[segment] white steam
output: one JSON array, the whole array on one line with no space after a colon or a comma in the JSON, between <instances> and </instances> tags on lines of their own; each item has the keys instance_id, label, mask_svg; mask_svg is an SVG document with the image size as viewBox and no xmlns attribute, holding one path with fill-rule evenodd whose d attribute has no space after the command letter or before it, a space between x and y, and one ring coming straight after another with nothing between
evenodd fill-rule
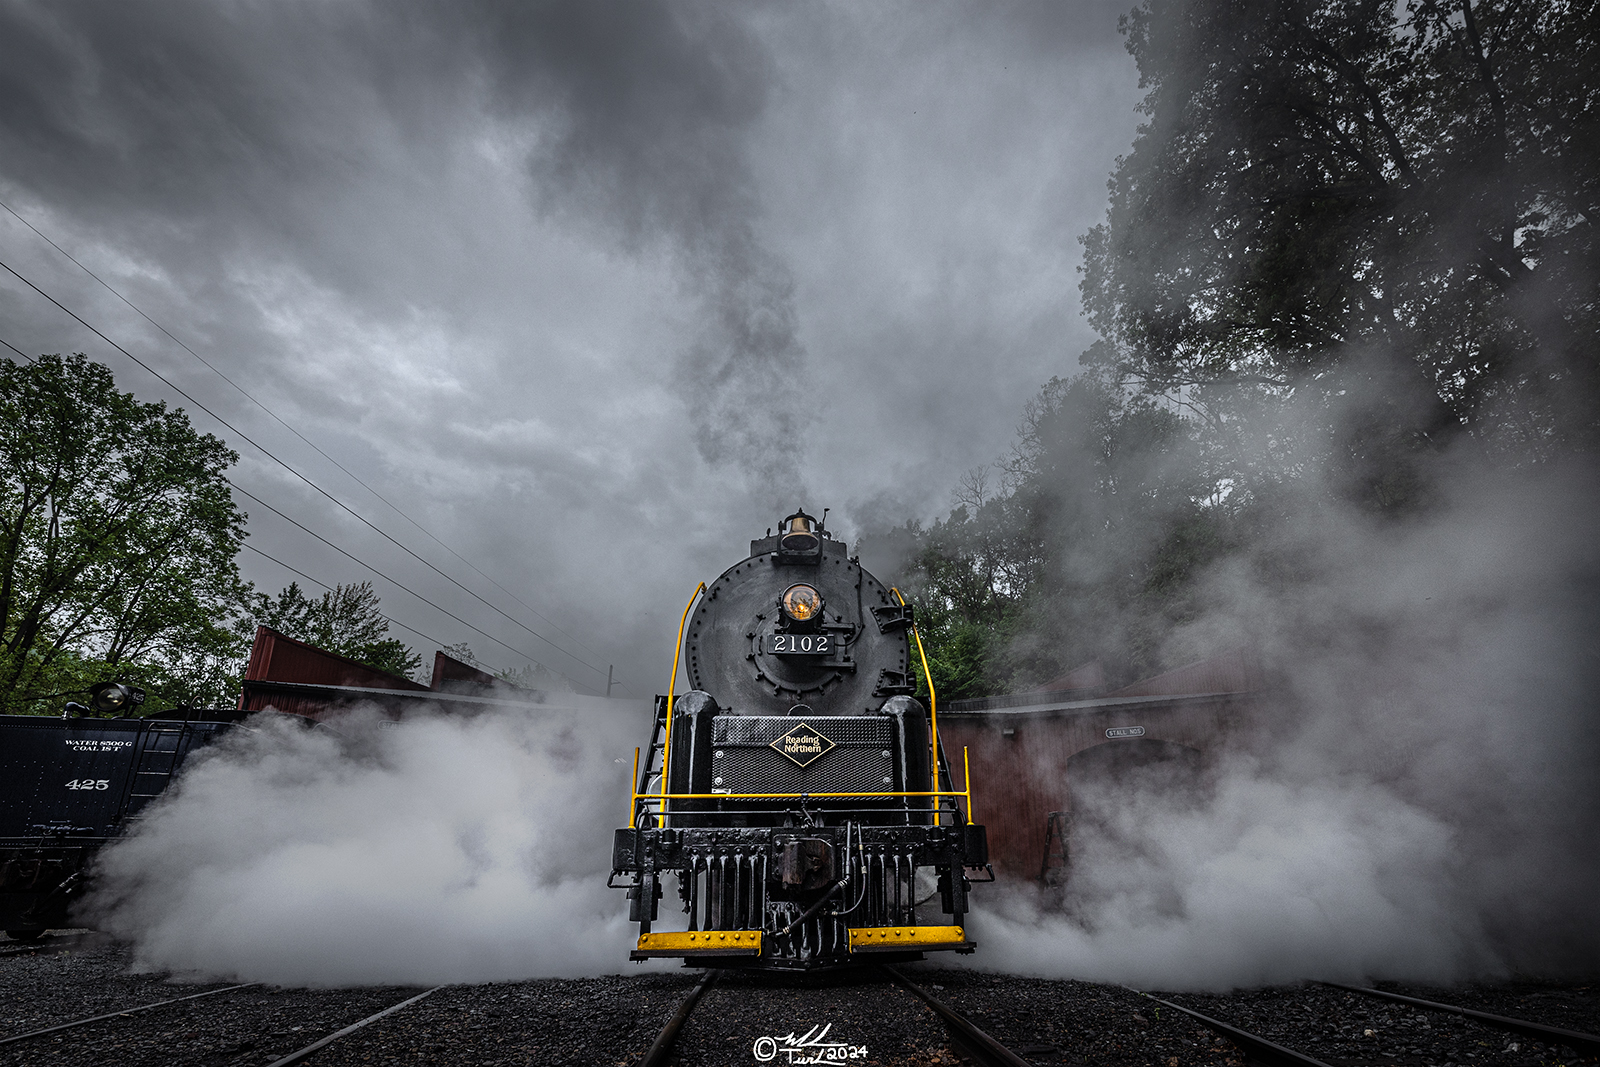
<instances>
[{"instance_id":1,"label":"white steam","mask_svg":"<svg viewBox=\"0 0 1600 1067\"><path fill-rule=\"evenodd\" d=\"M633 751L648 723L644 706L607 702L589 709L534 709L461 718L438 715L380 729L376 715L356 713L316 730L271 713L255 717L212 750L192 759L181 781L132 834L101 857L101 890L90 903L102 927L133 942L138 961L146 966L294 985L468 982L617 971L626 964L630 930L621 893L606 890L612 827L624 824Z\"/></svg>"},{"instance_id":2,"label":"white steam","mask_svg":"<svg viewBox=\"0 0 1600 1067\"><path fill-rule=\"evenodd\" d=\"M1278 680L1277 694L1205 771L1199 790L1177 790L1150 773L1125 776L1092 806L1098 815L1078 837L1065 911L1042 909L1025 894L976 893L979 967L1170 988L1225 988L1308 978L1448 980L1520 970L1585 970L1599 958L1600 757L1595 606L1600 600L1595 476L1584 470L1493 478L1458 478L1425 516L1396 524L1328 504L1300 506L1286 531L1212 573L1204 616L1171 636L1174 660L1248 641ZM423 719L389 729L356 715L324 731L263 715L193 762L176 789L129 838L105 852L97 907L101 925L131 940L145 965L288 984L431 983L622 970L631 932L621 894L604 890L611 831L623 817L633 748L646 733L647 709L601 708Z\"/></svg>"},{"instance_id":3,"label":"white steam","mask_svg":"<svg viewBox=\"0 0 1600 1067\"><path fill-rule=\"evenodd\" d=\"M1081 831L1063 908L1043 906L1026 893L985 901L974 922L981 966L1168 988L1226 988L1311 978L1449 981L1516 971L1586 972L1600 959L1600 849L1600 727L1596 627L1600 572L1596 479L1589 470L1548 470L1492 476L1446 472L1443 497L1422 517L1396 524L1329 503L1298 502L1294 522L1279 538L1223 565L1211 576L1204 616L1171 636L1177 660L1219 645L1249 642L1278 681L1279 691L1215 758L1197 794L1137 775L1088 800L1097 814Z\"/></svg>"}]
</instances>

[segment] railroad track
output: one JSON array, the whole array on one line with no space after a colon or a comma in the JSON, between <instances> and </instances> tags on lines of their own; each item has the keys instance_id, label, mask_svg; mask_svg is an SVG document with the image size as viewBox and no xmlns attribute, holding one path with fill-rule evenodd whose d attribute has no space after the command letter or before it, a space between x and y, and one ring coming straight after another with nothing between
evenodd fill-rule
<instances>
[{"instance_id":1,"label":"railroad track","mask_svg":"<svg viewBox=\"0 0 1600 1067\"><path fill-rule=\"evenodd\" d=\"M878 969L889 980L905 989L926 1005L943 1025L952 1046L959 1054L981 1067L1034 1067L1034 1062L1000 1042L965 1015L908 978L894 967L884 966ZM1152 996L1151 999L1192 1016L1214 1031L1225 1036L1252 1060L1270 1067L1329 1067L1321 1061L1286 1048L1258 1035ZM682 1000L636 1067L666 1067L672 1057L676 1039L696 1006L720 975L713 970ZM755 1054L758 1060L774 1059L775 1055L762 1056L758 1047Z\"/></svg>"},{"instance_id":2,"label":"railroad track","mask_svg":"<svg viewBox=\"0 0 1600 1067\"><path fill-rule=\"evenodd\" d=\"M877 969L888 979L906 989L928 1006L944 1026L952 1043L964 1055L982 1067L1032 1067L1031 1063L1006 1047L962 1015L908 979L893 967L884 966ZM711 970L680 1002L648 1050L634 1067L666 1067L672 1057L677 1038L693 1010L721 974ZM763 1055L759 1047L753 1052L757 1060L776 1060L777 1047L774 1041L771 1055Z\"/></svg>"},{"instance_id":3,"label":"railroad track","mask_svg":"<svg viewBox=\"0 0 1600 1067\"><path fill-rule=\"evenodd\" d=\"M438 991L443 986L436 986L373 1014L273 1061L267 1067L290 1067L303 1061L321 1049L360 1030L377 1021L404 1009Z\"/></svg>"},{"instance_id":4,"label":"railroad track","mask_svg":"<svg viewBox=\"0 0 1600 1067\"><path fill-rule=\"evenodd\" d=\"M95 1024L127 1019L160 1009L229 993L258 988L260 983L243 983L105 1012L9 1036L0 1036L0 1049L23 1044ZM396 1003L271 1061L266 1067L288 1067L300 1063L327 1046L354 1033L427 997L443 987L435 987Z\"/></svg>"},{"instance_id":5,"label":"railroad track","mask_svg":"<svg viewBox=\"0 0 1600 1067\"><path fill-rule=\"evenodd\" d=\"M91 934L46 935L36 940L28 941L12 941L0 942L0 959L21 956L46 955L69 951L86 943L93 935Z\"/></svg>"},{"instance_id":6,"label":"railroad track","mask_svg":"<svg viewBox=\"0 0 1600 1067\"><path fill-rule=\"evenodd\" d=\"M1600 1036L1517 1018L1488 1013L1464 1007L1379 990L1374 988L1353 986L1330 982L1321 982L1317 984L1372 998L1463 1017L1491 1027L1552 1044L1564 1045L1587 1059L1600 1059Z\"/></svg>"},{"instance_id":7,"label":"railroad track","mask_svg":"<svg viewBox=\"0 0 1600 1067\"><path fill-rule=\"evenodd\" d=\"M932 1011L944 1028L953 1049L979 1067L1033 1067L1036 1062L1025 1053L1006 1046L958 1010L892 967L878 968L886 978L910 992ZM1600 1037L1578 1031L1367 988L1328 983L1314 983L1347 992L1465 1018L1515 1034L1566 1047L1586 1058L1600 1057ZM1144 991L1123 987L1127 992L1188 1017L1234 1046L1247 1062L1268 1067L1330 1067L1326 1061L1309 1052L1278 1042L1260 1033ZM681 1001L637 1067L666 1067L673 1057L675 1041L696 1006L720 975L713 970ZM759 1045L755 1051L757 1061L773 1060L774 1045L764 1057Z\"/></svg>"},{"instance_id":8,"label":"railroad track","mask_svg":"<svg viewBox=\"0 0 1600 1067\"><path fill-rule=\"evenodd\" d=\"M1493 1014L1462 1006L1408 996L1367 987L1320 981L1309 984L1386 1002L1454 1016L1552 1046L1564 1046L1585 1060L1600 1059L1600 1036L1525 1019ZM1243 1051L1250 1061L1272 1067L1329 1067L1324 1061L1305 1051L1289 1047L1181 1004L1130 988L1134 993L1193 1018ZM1364 1030L1364 1036L1378 1036L1375 1029ZM1320 1040L1321 1035L1313 1031L1310 1040Z\"/></svg>"},{"instance_id":9,"label":"railroad track","mask_svg":"<svg viewBox=\"0 0 1600 1067\"><path fill-rule=\"evenodd\" d=\"M1130 991L1196 1019L1208 1029L1231 1042L1252 1061L1270 1067L1331 1067L1323 1061L1307 1054L1274 1042L1265 1037L1153 995L1127 987Z\"/></svg>"},{"instance_id":10,"label":"railroad track","mask_svg":"<svg viewBox=\"0 0 1600 1067\"><path fill-rule=\"evenodd\" d=\"M641 976L620 987L616 978L466 987L412 991L282 991L243 983L130 1006L0 1037L0 1063L69 1062L75 1053L109 1064L121 1062L123 1053L97 1059L96 1052L191 1028L204 1029L221 1017L237 1029L261 1033L249 1055L229 1060L257 1067L293 1067L339 1045L328 1057L337 1062L390 1062L423 1032L437 1032L433 1062L469 1065L502 1028L536 1033L553 1048L568 1048L581 1018L566 1019L568 1032L550 1034L551 1014L538 1021L513 1006L497 1016L487 1008L494 1003L545 995L569 1011L575 988L588 988L597 1005L626 1004L628 1016L671 1011L653 1042L644 1017L632 1031L641 1067L666 1067L692 1017L696 1033L681 1051L687 1064L788 1062L779 1048L837 1046L844 1035L874 1044L874 1059L942 1046L941 1029L950 1049L980 1067L1017 1067L1073 1061L1169 1064L1221 1064L1230 1057L1272 1067L1317 1067L1350 1059L1349 1051L1317 1046L1338 1026L1333 1007L1359 1001L1392 1005L1409 1021L1417 1011L1464 1020L1444 1026L1490 1026L1517 1039L1543 1042L1548 1060L1563 1046L1581 1057L1600 1057L1600 1037L1573 1029L1362 987L1317 982L1300 990L1270 990L1225 997L1152 993L1113 986L1036 982L959 971L928 972L914 981L898 968L885 967L840 978L770 982L739 976L736 989L718 991L710 1019L694 1014L709 993L735 977L710 970L685 994L682 975ZM763 1037L751 1048L751 1022L778 1016L818 1025L785 1038ZM1073 1033L1036 1027L1028 1011L1085 1016ZM856 1012L830 1036L824 1023L846 1004ZM286 1032L298 1013L304 1014L306 1033L293 1042ZM894 1012L923 1020L910 1030L890 1024ZM1130 1017L1145 1031L1144 1047L1125 1033ZM1025 994L1034 998L1027 1011L1007 1013ZM885 997L882 989L891 982L911 996ZM1099 1026L1113 1033L1096 1047L1091 1039ZM1032 1033L1052 1038L1054 1045L1027 1044ZM485 1022L473 1031L463 1021L484 1012ZM1070 986L1078 989L1076 1007L1061 1000ZM625 1053L594 1058L594 1062L629 1060ZM553 984L567 990L551 997L542 991ZM276 1013L259 1009L276 995ZM420 1017L414 1005L436 998ZM610 1047L628 1047L623 1030ZM1100 1014L1079 1010L1092 1000Z\"/></svg>"}]
</instances>

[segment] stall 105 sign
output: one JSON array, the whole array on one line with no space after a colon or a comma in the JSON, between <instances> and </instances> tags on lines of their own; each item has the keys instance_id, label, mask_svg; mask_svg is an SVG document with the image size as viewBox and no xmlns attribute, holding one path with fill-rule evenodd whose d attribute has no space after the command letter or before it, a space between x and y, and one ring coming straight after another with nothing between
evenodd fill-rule
<instances>
[{"instance_id":1,"label":"stall 105 sign","mask_svg":"<svg viewBox=\"0 0 1600 1067\"><path fill-rule=\"evenodd\" d=\"M1143 726L1129 726L1108 728L1105 732L1105 736L1109 739L1143 736L1146 732Z\"/></svg>"}]
</instances>

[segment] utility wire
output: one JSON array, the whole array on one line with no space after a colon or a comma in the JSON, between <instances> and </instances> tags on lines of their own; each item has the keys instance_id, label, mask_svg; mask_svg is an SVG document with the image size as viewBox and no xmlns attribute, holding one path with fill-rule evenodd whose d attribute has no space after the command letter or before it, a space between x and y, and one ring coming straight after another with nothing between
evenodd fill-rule
<instances>
[{"instance_id":1,"label":"utility wire","mask_svg":"<svg viewBox=\"0 0 1600 1067\"><path fill-rule=\"evenodd\" d=\"M36 362L34 358L0 338L0 343L29 362L30 364Z\"/></svg>"},{"instance_id":2,"label":"utility wire","mask_svg":"<svg viewBox=\"0 0 1600 1067\"><path fill-rule=\"evenodd\" d=\"M2 208L180 347L221 378L304 443L465 565L523 607L572 640L581 648L593 654L592 650L574 635L507 589L373 488L256 398L235 381L152 318L125 296L4 202L0 201ZM598 672L598 668L585 664Z\"/></svg>"},{"instance_id":3,"label":"utility wire","mask_svg":"<svg viewBox=\"0 0 1600 1067\"><path fill-rule=\"evenodd\" d=\"M567 651L520 622L413 551L346 505L243 432L146 363L112 340L95 327L40 288L5 262L0 260L0 268L3 268L92 332L179 394L212 417L237 436L251 445L322 495L429 568L535 637L599 674L598 668ZM437 605L432 605L441 611L493 641L505 647L512 647L465 622ZM247 492L246 495L279 514L283 515ZM377 573L380 573L352 555L351 558ZM536 663L538 661L518 650L512 650ZM420 594L412 593L421 599ZM384 576L388 581L395 581Z\"/></svg>"},{"instance_id":4,"label":"utility wire","mask_svg":"<svg viewBox=\"0 0 1600 1067\"><path fill-rule=\"evenodd\" d=\"M523 651L502 641L437 604L352 554L241 487L231 479L227 479L234 490L272 512L310 536L356 563L482 636L546 669L550 669ZM558 671L553 672L575 685L581 684Z\"/></svg>"},{"instance_id":5,"label":"utility wire","mask_svg":"<svg viewBox=\"0 0 1600 1067\"><path fill-rule=\"evenodd\" d=\"M245 548L280 566L301 578L329 592L335 592L334 588L279 559L247 543L241 543L241 547ZM380 613L380 617L388 624L408 631L430 643L439 645L441 649L446 647L446 643L419 631L391 617Z\"/></svg>"},{"instance_id":6,"label":"utility wire","mask_svg":"<svg viewBox=\"0 0 1600 1067\"><path fill-rule=\"evenodd\" d=\"M292 566L245 542L241 542L241 547L245 548L288 570L292 573L326 590L332 592L333 588L325 583L308 575L302 571ZM379 613L380 618L384 620L386 624L393 625L413 634L431 643L437 644L442 648L447 646L448 643L424 633L398 620L386 615ZM297 526L300 525L278 511L247 492L241 489L229 479L228 480L230 485L235 489L266 507ZM3 339L0 339L0 345L2 345L26 359L31 363L36 361L32 357L23 352ZM353 559L356 558L334 545L314 533L311 535L316 537L320 540ZM539 663L513 647L512 651L536 664ZM48 699L51 697L36 697L32 698L24 698L30 700L39 700ZM79 692L76 690L68 693L58 694L51 694L51 696L71 695L71 692ZM463 624L479 633L484 633L480 630L477 630L469 624ZM393 579L386 579L398 586L399 582L393 582ZM559 674L561 672L554 672L565 679L567 676ZM363 566L368 566L359 560L355 560ZM374 573L381 573L372 568L368 567L369 570L373 570ZM428 603L432 603L419 596L419 599L423 599ZM413 591L406 589L407 593ZM300 529L306 529L302 525ZM419 595L413 593L414 597ZM490 637L491 641L496 639ZM484 634L487 638L490 635ZM456 618L452 614L451 618ZM567 681L572 681L569 677ZM431 605L437 608L437 605ZM444 614L450 614L448 611ZM311 533L308 529L306 532ZM444 611L441 607L439 610ZM399 586L404 589L404 586Z\"/></svg>"}]
</instances>

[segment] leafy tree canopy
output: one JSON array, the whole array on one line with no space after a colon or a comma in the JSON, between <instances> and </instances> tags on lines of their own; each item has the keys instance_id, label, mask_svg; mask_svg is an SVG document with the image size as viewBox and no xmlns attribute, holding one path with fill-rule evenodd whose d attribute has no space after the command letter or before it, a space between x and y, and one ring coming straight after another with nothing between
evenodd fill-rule
<instances>
[{"instance_id":1,"label":"leafy tree canopy","mask_svg":"<svg viewBox=\"0 0 1600 1067\"><path fill-rule=\"evenodd\" d=\"M240 579L235 558L246 532L223 473L238 457L215 437L194 431L183 411L141 402L117 390L108 369L81 356L43 356L29 365L0 359L0 709L8 713L54 711L62 702L51 695L78 691L95 681L124 677L151 690L151 708L174 703L212 704L229 701L243 648L234 625L249 591Z\"/></svg>"},{"instance_id":2,"label":"leafy tree canopy","mask_svg":"<svg viewBox=\"0 0 1600 1067\"><path fill-rule=\"evenodd\" d=\"M1592 349L1600 317L1594 215L1600 204L1600 117L1594 73L1600 69L1600 5L1590 0L1146 0L1122 23L1148 93L1140 108L1147 121L1112 179L1108 220L1085 236L1084 304L1105 345L1099 355L1158 393L1188 388L1197 414L1224 423L1244 391L1279 396L1334 380L1328 371L1357 362L1395 399L1360 438L1343 443L1353 462L1389 466L1397 448L1466 430L1498 448L1539 456L1569 445L1594 447L1599 379Z\"/></svg>"},{"instance_id":3,"label":"leafy tree canopy","mask_svg":"<svg viewBox=\"0 0 1600 1067\"><path fill-rule=\"evenodd\" d=\"M1282 586L1297 581L1294 560L1268 549L1290 513L1321 493L1398 521L1430 505L1430 458L1459 443L1489 463L1517 468L1593 451L1600 442L1600 250L1592 227L1600 202L1600 0L1144 0L1122 23L1146 93L1137 141L1112 175L1107 220L1086 234L1081 299L1099 340L1081 356L1078 376L1050 382L1027 409L1012 456L966 478L946 519L879 533L862 547L900 558L898 582L916 597L934 680L946 698L1025 689L1092 659L1123 680L1161 667L1162 638L1197 613L1198 578L1214 561L1245 551Z\"/></svg>"},{"instance_id":4,"label":"leafy tree canopy","mask_svg":"<svg viewBox=\"0 0 1600 1067\"><path fill-rule=\"evenodd\" d=\"M409 677L421 668L422 658L399 640L388 636L389 620L381 613L379 598L368 581L351 585L337 585L318 599L307 598L296 582L289 585L275 598L262 594L255 594L251 623L267 626L286 635L391 674Z\"/></svg>"}]
</instances>

